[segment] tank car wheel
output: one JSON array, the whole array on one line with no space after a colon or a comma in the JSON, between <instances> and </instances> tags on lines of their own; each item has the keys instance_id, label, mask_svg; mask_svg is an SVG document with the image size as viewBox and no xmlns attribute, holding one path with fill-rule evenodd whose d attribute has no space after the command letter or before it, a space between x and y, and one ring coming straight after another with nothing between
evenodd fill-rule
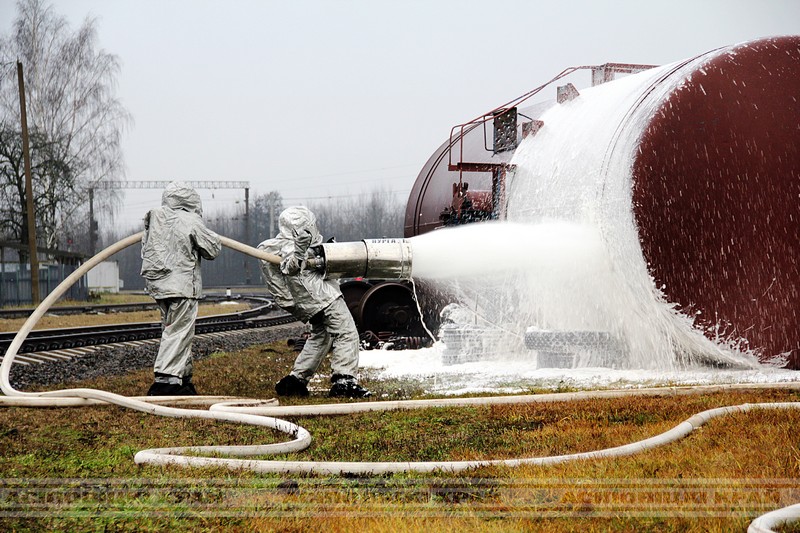
<instances>
[{"instance_id":1,"label":"tank car wheel","mask_svg":"<svg viewBox=\"0 0 800 533\"><path fill-rule=\"evenodd\" d=\"M359 308L364 295L369 291L372 286L370 282L363 280L351 280L341 283L339 287L342 293L345 302L360 331L362 326L359 314Z\"/></svg>"},{"instance_id":2,"label":"tank car wheel","mask_svg":"<svg viewBox=\"0 0 800 533\"><path fill-rule=\"evenodd\" d=\"M421 336L425 334L422 328L418 310L411 287L407 284L394 282L386 282L372 286L364 295L361 300L358 313L359 321L364 331L383 332L387 331L392 333L410 336Z\"/></svg>"}]
</instances>

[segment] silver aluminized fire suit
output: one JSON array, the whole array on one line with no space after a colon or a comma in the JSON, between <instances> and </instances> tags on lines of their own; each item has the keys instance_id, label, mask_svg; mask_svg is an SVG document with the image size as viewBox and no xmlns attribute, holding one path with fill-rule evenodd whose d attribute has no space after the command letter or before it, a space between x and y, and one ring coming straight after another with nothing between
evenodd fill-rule
<instances>
[{"instance_id":1,"label":"silver aluminized fire suit","mask_svg":"<svg viewBox=\"0 0 800 533\"><path fill-rule=\"evenodd\" d=\"M354 380L357 372L359 355L359 339L357 330L337 283L326 280L316 271L303 269L307 248L322 243L313 212L304 207L298 206L285 209L279 216L279 234L273 239L269 239L261 243L257 248L284 257L281 267L262 260L261 267L264 279L277 304L300 320L311 324L310 336L294 364L291 374L304 383L308 382L317 370L324 356L332 349L331 366L333 375ZM296 246L298 240L305 241L300 247Z\"/></svg>"},{"instance_id":2,"label":"silver aluminized fire suit","mask_svg":"<svg viewBox=\"0 0 800 533\"><path fill-rule=\"evenodd\" d=\"M160 346L154 365L157 383L179 384L190 382L192 373L191 347L194 335L194 327L202 285L200 265L201 258L214 259L220 253L221 245L219 236L204 225L202 218L202 204L198 193L189 185L183 182L171 182L162 193L162 206L148 212L144 219L144 232L141 251L142 263L141 274L145 279L145 289L156 301L160 309L163 329Z\"/></svg>"}]
</instances>

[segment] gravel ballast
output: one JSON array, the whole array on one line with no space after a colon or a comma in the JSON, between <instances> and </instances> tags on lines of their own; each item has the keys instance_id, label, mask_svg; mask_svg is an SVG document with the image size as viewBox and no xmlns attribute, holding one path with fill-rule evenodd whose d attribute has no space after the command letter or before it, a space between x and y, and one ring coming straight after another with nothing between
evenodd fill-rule
<instances>
[{"instance_id":1,"label":"gravel ballast","mask_svg":"<svg viewBox=\"0 0 800 533\"><path fill-rule=\"evenodd\" d=\"M10 382L15 389L24 391L36 386L67 383L96 377L116 375L152 366L159 347L158 343L138 346L108 345L88 354L68 360L37 363L26 365L16 364L11 367ZM306 328L299 322L275 327L236 331L222 336L195 336L192 349L194 362L217 352L230 352L243 349L256 344L264 344L299 337Z\"/></svg>"}]
</instances>

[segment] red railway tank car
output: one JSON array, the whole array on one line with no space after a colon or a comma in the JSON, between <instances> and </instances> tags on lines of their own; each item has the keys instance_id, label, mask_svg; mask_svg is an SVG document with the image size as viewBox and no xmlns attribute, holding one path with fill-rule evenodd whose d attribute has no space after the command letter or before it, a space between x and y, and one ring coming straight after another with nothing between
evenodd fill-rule
<instances>
[{"instance_id":1,"label":"red railway tank car","mask_svg":"<svg viewBox=\"0 0 800 533\"><path fill-rule=\"evenodd\" d=\"M579 91L569 84L558 88L557 99L529 105L544 86L453 130L450 138L428 160L413 186L406 209L405 237L416 236L447 224L511 217L523 201L528 211L540 208L538 197L514 198L507 181L515 151L521 139L532 136L530 143L542 142L542 150L569 152L578 130L593 143L595 156L564 158L557 168L566 175L572 170L596 172L600 181L620 179L610 174L625 168L624 193L643 258L655 286L680 310L698 317L697 326L709 331L723 323L728 333L739 337L764 360L783 355L791 368L800 369L800 264L800 35L760 39L721 48L672 64L654 68L610 64L591 68L596 87ZM609 114L600 121L592 106L609 106ZM605 84L616 70L634 74ZM596 90L581 106L570 104L583 98ZM617 84L618 89L600 89Z\"/></svg>"}]
</instances>

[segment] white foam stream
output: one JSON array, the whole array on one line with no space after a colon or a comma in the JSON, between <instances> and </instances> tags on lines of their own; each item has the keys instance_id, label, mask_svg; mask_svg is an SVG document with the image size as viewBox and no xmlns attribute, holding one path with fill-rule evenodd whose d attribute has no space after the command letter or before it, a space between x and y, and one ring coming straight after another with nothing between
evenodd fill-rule
<instances>
[{"instance_id":1,"label":"white foam stream","mask_svg":"<svg viewBox=\"0 0 800 533\"><path fill-rule=\"evenodd\" d=\"M468 304L484 324L495 324L520 336L528 328L561 331L601 331L611 333L625 356L614 367L675 372L710 363L750 369L759 367L753 354L741 353L725 342L713 342L693 327L693 318L680 314L655 285L642 254L632 209L632 167L640 136L657 108L699 65L695 62L680 66L669 65L586 90L573 101L551 107L542 116L545 126L534 136L522 141L511 162L517 169L508 180L508 222L483 223L438 230L412 239L413 276L433 280ZM527 361L536 355L524 350L518 338L508 344L508 360ZM599 363L597 358L583 357L578 365L587 369Z\"/></svg>"}]
</instances>

